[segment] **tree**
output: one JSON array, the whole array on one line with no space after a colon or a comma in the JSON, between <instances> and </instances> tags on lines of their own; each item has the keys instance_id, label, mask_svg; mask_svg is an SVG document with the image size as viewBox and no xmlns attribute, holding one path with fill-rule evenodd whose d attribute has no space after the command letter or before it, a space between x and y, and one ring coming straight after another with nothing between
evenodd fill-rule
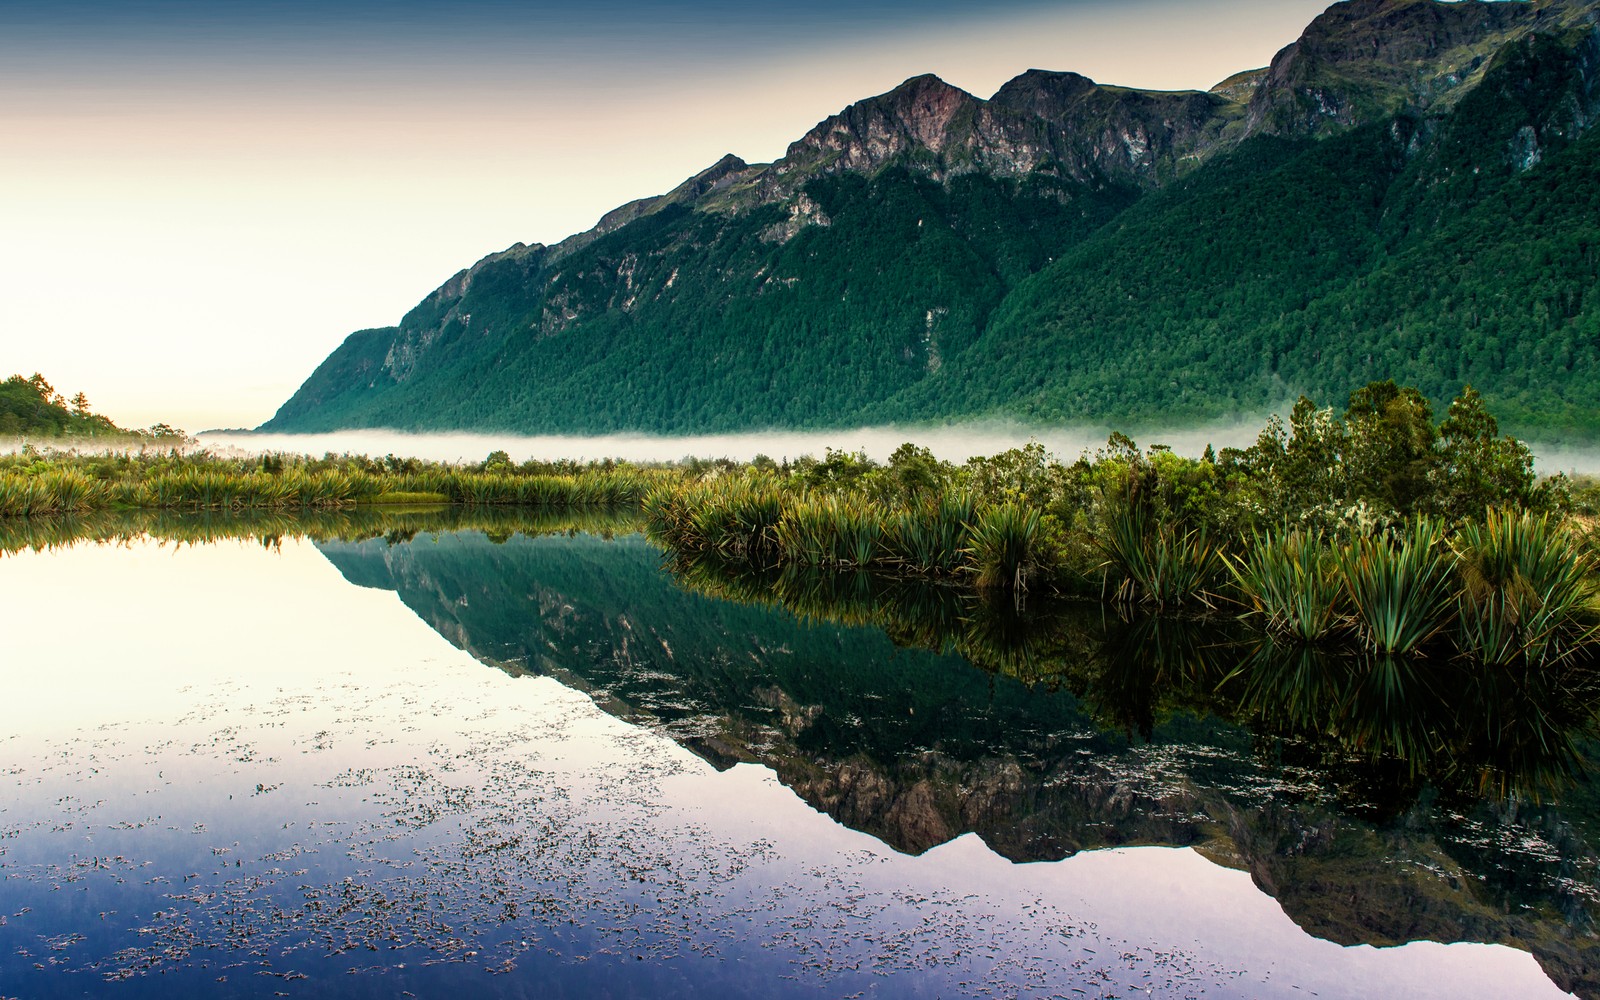
<instances>
[{"instance_id":1,"label":"tree","mask_svg":"<svg viewBox=\"0 0 1600 1000\"><path fill-rule=\"evenodd\" d=\"M1312 400L1302 394L1293 407L1290 420L1291 435L1285 446L1281 472L1287 501L1293 508L1296 515L1305 510L1330 503L1341 504L1348 498L1350 490L1346 457L1351 442L1347 425L1336 416L1331 408L1318 409Z\"/></svg>"},{"instance_id":2,"label":"tree","mask_svg":"<svg viewBox=\"0 0 1600 1000\"><path fill-rule=\"evenodd\" d=\"M85 393L79 391L72 398L70 402L73 414L79 417L88 417L90 414L90 407Z\"/></svg>"},{"instance_id":3,"label":"tree","mask_svg":"<svg viewBox=\"0 0 1600 1000\"><path fill-rule=\"evenodd\" d=\"M897 448L890 457L888 469L896 485L897 498L904 502L911 502L941 486L945 478L939 462L927 448L907 442Z\"/></svg>"},{"instance_id":4,"label":"tree","mask_svg":"<svg viewBox=\"0 0 1600 1000\"><path fill-rule=\"evenodd\" d=\"M65 402L48 381L43 377L41 373L35 372L26 380L37 392L42 400L47 404L59 407L65 407Z\"/></svg>"},{"instance_id":5,"label":"tree","mask_svg":"<svg viewBox=\"0 0 1600 1000\"><path fill-rule=\"evenodd\" d=\"M1435 446L1437 438L1428 401L1415 387L1399 387L1392 379L1372 383L1352 393L1344 418L1348 439L1345 451L1346 469L1353 498L1384 504L1405 516L1413 513L1427 494L1438 456Z\"/></svg>"},{"instance_id":6,"label":"tree","mask_svg":"<svg viewBox=\"0 0 1600 1000\"><path fill-rule=\"evenodd\" d=\"M1439 456L1433 472L1433 505L1438 512L1452 519L1481 519L1489 507L1524 506L1532 500L1535 480L1532 454L1522 442L1508 436L1500 438L1496 419L1486 410L1480 394L1468 384L1451 404L1446 419L1440 427Z\"/></svg>"}]
</instances>

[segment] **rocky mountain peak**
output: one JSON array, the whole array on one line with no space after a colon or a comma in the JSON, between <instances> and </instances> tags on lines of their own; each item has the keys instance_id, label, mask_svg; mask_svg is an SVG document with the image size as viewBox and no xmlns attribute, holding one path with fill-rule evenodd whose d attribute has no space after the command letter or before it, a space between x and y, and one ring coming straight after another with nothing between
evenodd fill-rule
<instances>
[{"instance_id":1,"label":"rocky mountain peak","mask_svg":"<svg viewBox=\"0 0 1600 1000\"><path fill-rule=\"evenodd\" d=\"M1298 40L1277 53L1250 101L1247 131L1289 134L1314 134L1345 127L1414 105L1426 108L1470 80L1497 47L1533 25L1546 4L1476 0L1347 0L1333 5L1311 22Z\"/></svg>"},{"instance_id":2,"label":"rocky mountain peak","mask_svg":"<svg viewBox=\"0 0 1600 1000\"><path fill-rule=\"evenodd\" d=\"M921 147L937 154L966 137L973 112L981 104L980 100L930 74L914 77L888 92L856 103L820 123L788 148L783 164L783 172L819 169L829 172L841 170L871 171L899 154Z\"/></svg>"},{"instance_id":3,"label":"rocky mountain peak","mask_svg":"<svg viewBox=\"0 0 1600 1000\"><path fill-rule=\"evenodd\" d=\"M732 176L748 169L749 165L746 161L732 153L727 153L713 164L685 181L672 194L681 192L687 197L698 197L711 191L722 185Z\"/></svg>"},{"instance_id":4,"label":"rocky mountain peak","mask_svg":"<svg viewBox=\"0 0 1600 1000\"><path fill-rule=\"evenodd\" d=\"M1094 80L1077 73L1029 69L1004 84L991 98L991 104L1040 117L1050 117L1059 113L1062 108L1095 92L1098 88Z\"/></svg>"}]
</instances>

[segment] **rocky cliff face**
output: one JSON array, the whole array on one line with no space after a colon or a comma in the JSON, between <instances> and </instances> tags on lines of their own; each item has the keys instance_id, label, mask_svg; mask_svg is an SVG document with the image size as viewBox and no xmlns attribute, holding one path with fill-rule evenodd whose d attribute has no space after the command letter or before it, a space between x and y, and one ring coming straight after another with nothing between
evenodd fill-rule
<instances>
[{"instance_id":1,"label":"rocky cliff face","mask_svg":"<svg viewBox=\"0 0 1600 1000\"><path fill-rule=\"evenodd\" d=\"M1324 134L1410 108L1424 111L1447 103L1477 81L1492 54L1510 41L1540 27L1552 27L1582 5L1556 0L1544 3L1413 0L1348 0L1334 5L1310 24L1300 38L1277 54L1250 100L1245 134Z\"/></svg>"}]
</instances>

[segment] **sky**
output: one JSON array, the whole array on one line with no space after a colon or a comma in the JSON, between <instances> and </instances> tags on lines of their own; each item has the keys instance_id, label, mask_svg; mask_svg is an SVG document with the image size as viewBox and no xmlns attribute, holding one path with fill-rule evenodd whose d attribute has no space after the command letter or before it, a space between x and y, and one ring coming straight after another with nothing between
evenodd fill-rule
<instances>
[{"instance_id":1,"label":"sky","mask_svg":"<svg viewBox=\"0 0 1600 1000\"><path fill-rule=\"evenodd\" d=\"M515 243L551 243L592 226L609 208L669 189L730 151L753 163L773 160L815 124L851 103L928 71L982 98L1027 68L1078 71L1100 82L1153 89L1204 89L1240 70L1264 65L1326 6L1327 0L811 0L807 3L490 0L445 3L416 0L165 0L0 0L0 375L42 373L67 396L82 390L94 409L124 426L249 427L264 422L350 331L389 325L460 268Z\"/></svg>"}]
</instances>

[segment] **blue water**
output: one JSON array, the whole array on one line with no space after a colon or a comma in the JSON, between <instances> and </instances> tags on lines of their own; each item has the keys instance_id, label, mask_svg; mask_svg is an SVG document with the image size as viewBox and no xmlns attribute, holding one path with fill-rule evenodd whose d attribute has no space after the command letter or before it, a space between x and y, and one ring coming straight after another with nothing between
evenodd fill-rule
<instances>
[{"instance_id":1,"label":"blue water","mask_svg":"<svg viewBox=\"0 0 1600 1000\"><path fill-rule=\"evenodd\" d=\"M1147 739L1105 730L1080 696L983 674L953 654L897 647L875 628L801 620L780 608L725 604L683 588L638 536L489 539L470 532L403 541L84 545L0 559L0 684L0 997L541 996L1563 996L1548 974L1578 964L1552 941L1583 927L1595 870L1583 823L1529 803L1526 816L1418 801L1398 822L1365 820L1314 767L1256 758L1249 734L1189 712L1159 723ZM1315 896L1357 886L1408 911L1370 916L1365 944ZM1518 878L1570 883L1517 897L1484 889L1523 857ZM1447 944L1385 938L1400 920ZM1465 841L1479 842L1484 869L1467 868Z\"/></svg>"}]
</instances>

